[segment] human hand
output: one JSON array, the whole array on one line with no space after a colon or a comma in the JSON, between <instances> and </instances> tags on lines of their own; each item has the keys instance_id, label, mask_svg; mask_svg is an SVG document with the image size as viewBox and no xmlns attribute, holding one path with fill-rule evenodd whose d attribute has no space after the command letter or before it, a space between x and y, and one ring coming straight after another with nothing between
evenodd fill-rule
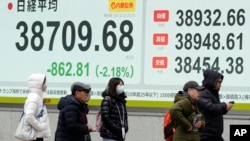
<instances>
[{"instance_id":1,"label":"human hand","mask_svg":"<svg viewBox=\"0 0 250 141\"><path fill-rule=\"evenodd\" d=\"M227 111L231 110L231 108L232 108L234 104L230 102L228 102L227 104L226 102L226 107Z\"/></svg>"},{"instance_id":2,"label":"human hand","mask_svg":"<svg viewBox=\"0 0 250 141\"><path fill-rule=\"evenodd\" d=\"M201 121L197 121L195 124L195 128L200 128L202 123Z\"/></svg>"},{"instance_id":3,"label":"human hand","mask_svg":"<svg viewBox=\"0 0 250 141\"><path fill-rule=\"evenodd\" d=\"M191 125L188 129L188 131L192 131L192 127Z\"/></svg>"},{"instance_id":4,"label":"human hand","mask_svg":"<svg viewBox=\"0 0 250 141\"><path fill-rule=\"evenodd\" d=\"M93 127L89 124L87 124L88 128L88 131L91 132L93 131Z\"/></svg>"}]
</instances>

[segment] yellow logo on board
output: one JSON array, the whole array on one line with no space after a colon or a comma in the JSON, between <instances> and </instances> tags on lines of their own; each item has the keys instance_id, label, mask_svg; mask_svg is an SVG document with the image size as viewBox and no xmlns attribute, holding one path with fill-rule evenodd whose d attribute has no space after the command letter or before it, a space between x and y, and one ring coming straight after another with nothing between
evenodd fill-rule
<instances>
[{"instance_id":1,"label":"yellow logo on board","mask_svg":"<svg viewBox=\"0 0 250 141\"><path fill-rule=\"evenodd\" d=\"M135 10L136 4L136 0L109 0L109 12L134 12Z\"/></svg>"}]
</instances>

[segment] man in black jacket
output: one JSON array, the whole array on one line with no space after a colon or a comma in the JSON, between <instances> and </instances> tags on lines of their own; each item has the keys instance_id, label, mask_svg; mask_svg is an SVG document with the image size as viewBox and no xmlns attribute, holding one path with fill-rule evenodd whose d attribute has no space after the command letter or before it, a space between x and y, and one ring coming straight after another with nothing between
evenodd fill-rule
<instances>
[{"instance_id":1,"label":"man in black jacket","mask_svg":"<svg viewBox=\"0 0 250 141\"><path fill-rule=\"evenodd\" d=\"M85 103L88 102L90 98L90 93L91 89L89 85L86 85L80 82L76 82L72 84L71 89L72 94L61 98L58 104L58 109L60 110L57 127L55 135L55 141L91 141L90 134L89 134L92 130L93 132L92 126L88 124L87 118L86 114L88 114L88 105Z\"/></svg>"},{"instance_id":2,"label":"man in black jacket","mask_svg":"<svg viewBox=\"0 0 250 141\"><path fill-rule=\"evenodd\" d=\"M201 113L204 115L205 119L205 126L204 130L201 131L201 140L199 141L224 141L223 137L222 137L224 125L223 120L223 115L227 113L233 106L233 104L229 102L228 103L222 102L220 102L219 96L219 92L224 76L221 74L215 71L211 70L205 70L203 73L204 78L202 82L202 83L205 88L205 90L201 92L201 94L198 103L198 107Z\"/></svg>"}]
</instances>

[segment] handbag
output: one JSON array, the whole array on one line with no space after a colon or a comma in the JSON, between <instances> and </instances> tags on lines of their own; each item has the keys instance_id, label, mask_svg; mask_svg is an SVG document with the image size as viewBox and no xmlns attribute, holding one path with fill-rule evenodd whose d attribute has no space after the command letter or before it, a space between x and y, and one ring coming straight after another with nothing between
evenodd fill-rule
<instances>
[{"instance_id":1,"label":"handbag","mask_svg":"<svg viewBox=\"0 0 250 141\"><path fill-rule=\"evenodd\" d=\"M26 120L24 111L23 111L18 125L15 133L15 137L18 139L25 141L35 140L36 138L36 131ZM37 117L41 117L43 116L44 106L43 107L41 111Z\"/></svg>"},{"instance_id":2,"label":"handbag","mask_svg":"<svg viewBox=\"0 0 250 141\"><path fill-rule=\"evenodd\" d=\"M15 133L15 137L21 140L27 141L34 140L36 139L35 135L36 133L34 132L36 132L34 128L26 121L24 112L23 112L21 117L20 120L19 125L18 123L17 129Z\"/></svg>"}]
</instances>

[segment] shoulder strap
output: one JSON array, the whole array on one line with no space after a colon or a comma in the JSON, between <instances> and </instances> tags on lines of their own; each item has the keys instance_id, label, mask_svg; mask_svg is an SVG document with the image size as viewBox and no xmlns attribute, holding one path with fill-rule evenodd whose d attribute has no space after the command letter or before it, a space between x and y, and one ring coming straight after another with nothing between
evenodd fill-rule
<instances>
[{"instance_id":1,"label":"shoulder strap","mask_svg":"<svg viewBox=\"0 0 250 141\"><path fill-rule=\"evenodd\" d=\"M45 107L44 103L42 109L40 112L37 117L42 117L44 112L44 105Z\"/></svg>"}]
</instances>

